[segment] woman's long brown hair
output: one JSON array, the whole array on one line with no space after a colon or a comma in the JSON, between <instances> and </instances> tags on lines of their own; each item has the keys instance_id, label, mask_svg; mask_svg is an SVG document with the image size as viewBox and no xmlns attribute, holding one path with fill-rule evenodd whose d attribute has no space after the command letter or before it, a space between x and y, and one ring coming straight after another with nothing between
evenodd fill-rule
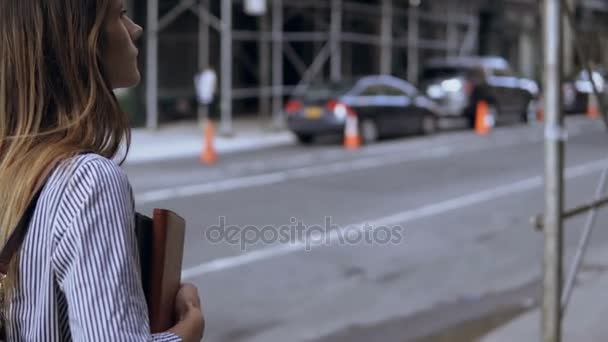
<instances>
[{"instance_id":1,"label":"woman's long brown hair","mask_svg":"<svg viewBox=\"0 0 608 342\"><path fill-rule=\"evenodd\" d=\"M4 244L18 222L31 198L40 175L53 160L70 157L83 151L92 151L109 158L115 158L124 141L127 152L130 141L128 119L122 112L109 84L105 78L100 58L104 27L111 0L0 0L0 247ZM13 278L17 262L12 263L9 279Z\"/></svg>"}]
</instances>

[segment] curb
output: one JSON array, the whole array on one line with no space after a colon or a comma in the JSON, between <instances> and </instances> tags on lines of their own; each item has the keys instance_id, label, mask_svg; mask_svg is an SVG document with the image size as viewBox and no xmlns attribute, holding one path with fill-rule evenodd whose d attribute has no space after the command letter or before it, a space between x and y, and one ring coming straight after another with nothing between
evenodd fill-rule
<instances>
[{"instance_id":1,"label":"curb","mask_svg":"<svg viewBox=\"0 0 608 342\"><path fill-rule=\"evenodd\" d=\"M152 148L134 148L131 145L131 150L125 161L125 165L134 165L172 160L190 158L198 161L202 148L202 142L193 142L178 149L168 149L164 151L151 151ZM276 147L296 145L296 139L290 135L286 134L275 137L263 139L253 144L251 143L252 139L240 142L236 141L225 145L220 143L216 143L216 150L221 160L221 155L227 155L250 151L257 151Z\"/></svg>"}]
</instances>

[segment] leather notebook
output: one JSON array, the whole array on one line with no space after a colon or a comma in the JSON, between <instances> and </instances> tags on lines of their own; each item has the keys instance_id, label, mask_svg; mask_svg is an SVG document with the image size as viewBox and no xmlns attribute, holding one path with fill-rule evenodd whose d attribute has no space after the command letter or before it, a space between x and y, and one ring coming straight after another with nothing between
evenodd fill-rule
<instances>
[{"instance_id":1,"label":"leather notebook","mask_svg":"<svg viewBox=\"0 0 608 342\"><path fill-rule=\"evenodd\" d=\"M183 258L183 252L185 237L185 220L174 212L164 209L154 209L152 218L136 212L136 231L139 248L142 282L147 303L150 322L151 332L156 333L165 331L173 327L176 322L174 315L174 299L181 285L181 274Z\"/></svg>"}]
</instances>

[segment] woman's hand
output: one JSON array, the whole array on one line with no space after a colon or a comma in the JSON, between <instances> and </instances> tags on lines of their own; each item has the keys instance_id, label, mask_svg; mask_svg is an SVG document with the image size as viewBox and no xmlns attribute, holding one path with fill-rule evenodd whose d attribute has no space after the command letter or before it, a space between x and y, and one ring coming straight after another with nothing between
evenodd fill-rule
<instances>
[{"instance_id":1,"label":"woman's hand","mask_svg":"<svg viewBox=\"0 0 608 342\"><path fill-rule=\"evenodd\" d=\"M197 288L191 284L187 283L182 285L176 296L174 310L175 316L179 322L171 329L169 331L181 337L184 342L199 342L203 337L205 325L200 299Z\"/></svg>"},{"instance_id":2,"label":"woman's hand","mask_svg":"<svg viewBox=\"0 0 608 342\"><path fill-rule=\"evenodd\" d=\"M175 315L180 322L188 312L188 311L192 309L196 309L201 310L201 304L200 299L197 288L192 284L187 283L182 285L176 296L175 301Z\"/></svg>"}]
</instances>

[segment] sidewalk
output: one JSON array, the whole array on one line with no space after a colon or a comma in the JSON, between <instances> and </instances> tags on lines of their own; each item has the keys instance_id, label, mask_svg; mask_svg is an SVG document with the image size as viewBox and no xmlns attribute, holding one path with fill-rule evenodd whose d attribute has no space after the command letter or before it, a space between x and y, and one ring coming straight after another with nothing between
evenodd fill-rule
<instances>
[{"instance_id":1,"label":"sidewalk","mask_svg":"<svg viewBox=\"0 0 608 342\"><path fill-rule=\"evenodd\" d=\"M608 297L605 292L608 287L608 253L602 252L596 255L590 254L588 259L583 264L583 269L579 274L578 283L573 292L565 316L562 328L563 333L562 342L603 342L608 341L608 324L605 323L608 316ZM513 321L482 338L479 342L532 342L541 341L540 335L541 319L541 309L538 308L521 316Z\"/></svg>"},{"instance_id":2,"label":"sidewalk","mask_svg":"<svg viewBox=\"0 0 608 342\"><path fill-rule=\"evenodd\" d=\"M131 164L145 162L179 158L198 158L202 150L204 141L203 128L195 121L165 125L155 132L140 128L132 130L132 139L130 151L126 162ZM271 130L266 122L255 119L238 119L233 121L233 130L234 134L231 138L219 135L219 123L216 123L216 136L214 142L215 148L220 157L224 154L294 144L296 140L288 130L277 131Z\"/></svg>"}]
</instances>

